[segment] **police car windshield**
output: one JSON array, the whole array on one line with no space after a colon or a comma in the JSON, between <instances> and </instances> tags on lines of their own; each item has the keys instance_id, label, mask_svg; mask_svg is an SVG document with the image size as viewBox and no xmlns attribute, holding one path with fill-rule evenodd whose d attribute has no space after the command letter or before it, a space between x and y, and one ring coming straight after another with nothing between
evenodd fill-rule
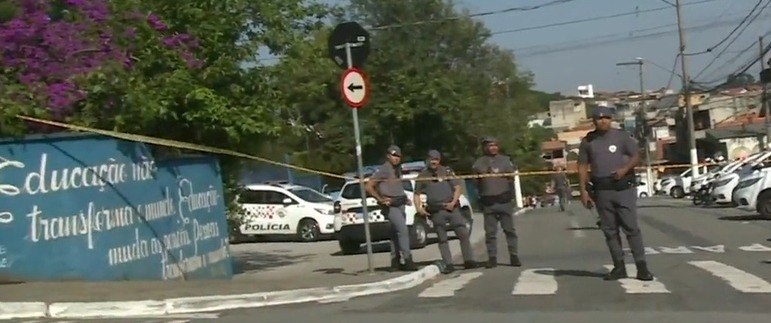
<instances>
[{"instance_id":1,"label":"police car windshield","mask_svg":"<svg viewBox=\"0 0 771 323\"><path fill-rule=\"evenodd\" d=\"M332 202L332 199L312 189L306 188L294 188L289 190L291 192L301 199L302 199L308 202L315 203L319 203Z\"/></svg>"}]
</instances>

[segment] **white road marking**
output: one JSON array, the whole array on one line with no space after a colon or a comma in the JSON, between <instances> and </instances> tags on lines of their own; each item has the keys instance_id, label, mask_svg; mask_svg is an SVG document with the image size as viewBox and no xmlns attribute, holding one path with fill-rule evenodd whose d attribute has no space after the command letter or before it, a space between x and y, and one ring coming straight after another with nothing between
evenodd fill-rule
<instances>
[{"instance_id":1,"label":"white road marking","mask_svg":"<svg viewBox=\"0 0 771 323\"><path fill-rule=\"evenodd\" d=\"M472 280L482 276L482 272L471 272L462 274L457 277L452 278L440 281L425 290L418 295L420 297L429 298L450 297L455 295L455 292L461 289Z\"/></svg>"},{"instance_id":2,"label":"white road marking","mask_svg":"<svg viewBox=\"0 0 771 323\"><path fill-rule=\"evenodd\" d=\"M710 247L692 246L692 248L701 250L708 251L716 253L725 253L725 246L721 244L721 245L712 246Z\"/></svg>"},{"instance_id":3,"label":"white road marking","mask_svg":"<svg viewBox=\"0 0 771 323\"><path fill-rule=\"evenodd\" d=\"M755 244L748 246L744 246L738 248L741 250L746 251L761 252L766 251L771 251L771 248L759 243L755 243Z\"/></svg>"},{"instance_id":4,"label":"white road marking","mask_svg":"<svg viewBox=\"0 0 771 323\"><path fill-rule=\"evenodd\" d=\"M685 246L679 246L675 248L664 247L660 247L660 249L662 253L675 254L689 254L694 252L692 251Z\"/></svg>"},{"instance_id":5,"label":"white road marking","mask_svg":"<svg viewBox=\"0 0 771 323\"><path fill-rule=\"evenodd\" d=\"M571 226L573 229L573 234L575 238L583 238L586 236L584 232L580 228L579 224L575 219L571 219Z\"/></svg>"},{"instance_id":6,"label":"white road marking","mask_svg":"<svg viewBox=\"0 0 771 323\"><path fill-rule=\"evenodd\" d=\"M618 279L627 294L650 294L671 293L662 282L661 283L655 276L653 281L642 281L635 278L637 273L635 264L626 264L627 275L631 278ZM605 265L604 267L609 270L613 269L613 265Z\"/></svg>"},{"instance_id":7,"label":"white road marking","mask_svg":"<svg viewBox=\"0 0 771 323\"><path fill-rule=\"evenodd\" d=\"M768 282L756 276L731 266L715 261L690 261L689 264L705 270L709 272L713 275L726 281L735 289L745 293L771 293L771 283Z\"/></svg>"},{"instance_id":8,"label":"white road marking","mask_svg":"<svg viewBox=\"0 0 771 323\"><path fill-rule=\"evenodd\" d=\"M554 275L554 268L537 268L535 269L529 269L522 271L512 290L512 295L549 295L556 294L558 288L558 284Z\"/></svg>"}]
</instances>

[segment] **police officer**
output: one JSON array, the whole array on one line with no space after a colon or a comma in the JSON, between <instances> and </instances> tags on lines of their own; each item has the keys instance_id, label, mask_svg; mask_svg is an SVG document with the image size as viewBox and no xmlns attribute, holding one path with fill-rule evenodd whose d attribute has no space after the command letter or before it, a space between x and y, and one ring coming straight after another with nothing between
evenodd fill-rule
<instances>
[{"instance_id":1,"label":"police officer","mask_svg":"<svg viewBox=\"0 0 771 323\"><path fill-rule=\"evenodd\" d=\"M372 196L383 206L384 214L388 219L391 226L391 266L392 270L416 271L417 267L412 258L411 253L408 227L406 223L405 206L410 205L411 201L407 197L401 182L401 151L398 146L392 145L387 150L387 161L377 169L366 184L366 190Z\"/></svg>"},{"instance_id":2,"label":"police officer","mask_svg":"<svg viewBox=\"0 0 771 323\"><path fill-rule=\"evenodd\" d=\"M506 237L511 265L518 267L522 265L518 256L518 238L513 222L514 207L512 203L514 196L514 182L513 175L476 178L474 182L480 197L480 203L484 216L485 239L489 259L486 268L492 268L497 266L497 228L499 222ZM494 137L486 137L481 141L485 155L477 159L472 167L473 173L481 175L510 174L515 172L516 168L509 157L499 154L499 143Z\"/></svg>"},{"instance_id":3,"label":"police officer","mask_svg":"<svg viewBox=\"0 0 771 323\"><path fill-rule=\"evenodd\" d=\"M465 269L475 268L474 258L470 242L469 232L466 226L467 221L460 212L459 203L461 192L461 180L446 178L455 176L453 171L448 167L441 164L441 153L436 150L429 150L428 155L428 165L417 177L413 203L420 214L430 216L435 228L438 238L438 247L444 264L443 273L448 274L454 271L447 235L447 223L459 239ZM424 210L419 194L426 194L426 207Z\"/></svg>"},{"instance_id":4,"label":"police officer","mask_svg":"<svg viewBox=\"0 0 771 323\"><path fill-rule=\"evenodd\" d=\"M591 208L596 205L600 220L600 226L605 236L614 267L605 277L605 280L615 280L628 277L624 261L619 229L623 230L627 238L637 269L637 279L647 281L653 280L653 276L647 267L641 231L638 225L636 202L637 198L634 168L641 160L636 141L625 131L611 128L613 109L601 105L595 109L592 116L595 129L587 134L580 144L578 161L581 195L581 200L585 207ZM587 189L590 169L591 176L592 194Z\"/></svg>"},{"instance_id":5,"label":"police officer","mask_svg":"<svg viewBox=\"0 0 771 323\"><path fill-rule=\"evenodd\" d=\"M569 181L565 173L563 168L557 165L555 174L553 174L551 182L551 186L554 190L559 200L559 205L560 211L564 212L567 201L569 194Z\"/></svg>"}]
</instances>

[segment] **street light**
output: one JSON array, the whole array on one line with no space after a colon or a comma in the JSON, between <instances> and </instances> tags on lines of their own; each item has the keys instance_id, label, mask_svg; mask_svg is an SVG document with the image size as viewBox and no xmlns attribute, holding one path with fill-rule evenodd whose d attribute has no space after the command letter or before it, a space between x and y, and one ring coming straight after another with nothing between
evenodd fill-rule
<instances>
[{"instance_id":1,"label":"street light","mask_svg":"<svg viewBox=\"0 0 771 323\"><path fill-rule=\"evenodd\" d=\"M644 139L644 147L646 163L646 175L647 179L646 188L649 196L653 195L652 189L653 179L650 155L650 146L649 135L647 129L647 123L645 94L643 76L643 58L637 56L633 62L625 62L617 63L616 66L620 66L637 65L639 69L640 99L640 105L638 109L638 117L642 120L641 131L642 129L641 135Z\"/></svg>"}]
</instances>

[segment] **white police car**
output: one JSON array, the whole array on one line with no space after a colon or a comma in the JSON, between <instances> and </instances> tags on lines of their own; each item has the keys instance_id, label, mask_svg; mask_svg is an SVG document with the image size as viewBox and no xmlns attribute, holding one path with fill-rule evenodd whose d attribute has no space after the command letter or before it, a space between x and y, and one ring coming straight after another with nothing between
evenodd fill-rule
<instances>
[{"instance_id":1,"label":"white police car","mask_svg":"<svg viewBox=\"0 0 771 323\"><path fill-rule=\"evenodd\" d=\"M335 234L343 254L351 254L359 251L362 243L366 242L360 189L357 180L352 180L345 183L338 198L334 203L336 213L334 222ZM407 205L405 208L406 220L409 230L411 248L418 249L426 246L428 233L435 233L434 224L426 216L418 215L415 205ZM367 197L367 210L369 214L371 241L374 242L390 240L390 223L383 215L380 207L374 197ZM407 196L412 202L415 183L415 179L423 167L403 168L402 178L411 180L401 181ZM461 194L459 201L461 212L467 221L467 228L471 231L473 221L472 216L473 210L466 196ZM420 199L425 203L426 198L423 194Z\"/></svg>"},{"instance_id":2,"label":"white police car","mask_svg":"<svg viewBox=\"0 0 771 323\"><path fill-rule=\"evenodd\" d=\"M332 235L334 231L334 224L333 200L328 196L308 187L283 183L247 185L242 188L237 197L237 202L240 206L240 226L237 235L250 236L295 235L298 240L306 242L317 241L322 235Z\"/></svg>"}]
</instances>

